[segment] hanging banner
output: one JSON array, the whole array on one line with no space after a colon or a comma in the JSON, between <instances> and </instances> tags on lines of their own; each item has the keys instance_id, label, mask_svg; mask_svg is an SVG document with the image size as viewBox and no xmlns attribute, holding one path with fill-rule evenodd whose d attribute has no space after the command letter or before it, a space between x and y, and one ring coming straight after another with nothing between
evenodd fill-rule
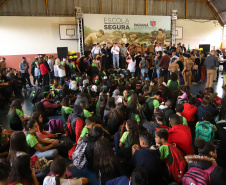
<instances>
[{"instance_id":1,"label":"hanging banner","mask_svg":"<svg viewBox=\"0 0 226 185\"><path fill-rule=\"evenodd\" d=\"M96 43L105 44L103 43L109 44L118 43L120 44L125 43L133 44L138 43L142 44L146 43L146 44L150 41L157 42L165 44L169 44L171 40L171 16L153 16L131 15L122 15L100 14L84 14L84 29L85 49L86 51L90 50L91 46Z\"/></svg>"}]
</instances>

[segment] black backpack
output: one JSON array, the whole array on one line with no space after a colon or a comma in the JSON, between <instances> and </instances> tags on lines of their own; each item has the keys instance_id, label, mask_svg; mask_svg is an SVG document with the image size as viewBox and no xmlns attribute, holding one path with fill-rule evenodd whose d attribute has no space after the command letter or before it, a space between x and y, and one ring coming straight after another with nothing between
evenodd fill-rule
<instances>
[{"instance_id":1,"label":"black backpack","mask_svg":"<svg viewBox=\"0 0 226 185\"><path fill-rule=\"evenodd\" d=\"M37 89L39 90L33 91L32 92L30 95L30 101L33 103L31 104L35 104L37 101L38 103L37 99L38 95L43 91L41 89Z\"/></svg>"},{"instance_id":2,"label":"black backpack","mask_svg":"<svg viewBox=\"0 0 226 185\"><path fill-rule=\"evenodd\" d=\"M139 114L142 120L143 119L148 119L146 120L151 121L152 119L153 112L150 110L148 104L155 99L151 98L149 98L139 109Z\"/></svg>"}]
</instances>

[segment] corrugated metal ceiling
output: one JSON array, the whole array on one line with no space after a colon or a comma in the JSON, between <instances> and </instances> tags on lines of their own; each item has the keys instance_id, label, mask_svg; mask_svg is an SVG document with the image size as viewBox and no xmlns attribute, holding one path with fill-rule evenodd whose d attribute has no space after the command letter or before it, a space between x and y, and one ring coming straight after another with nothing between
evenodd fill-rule
<instances>
[{"instance_id":1,"label":"corrugated metal ceiling","mask_svg":"<svg viewBox=\"0 0 226 185\"><path fill-rule=\"evenodd\" d=\"M226 13L221 11L226 10L226 0L146 0L82 0L0 0L0 15L8 15L41 16L74 16L74 7L81 7L84 13L91 13L96 14L100 13L105 14L116 14L139 15L145 15L147 11L147 15L171 15L172 10L178 10L178 18L216 19L217 16L207 8L208 3L212 5L219 13L225 24L226 22ZM206 2L206 5L202 2ZM147 4L147 10L145 9Z\"/></svg>"}]
</instances>

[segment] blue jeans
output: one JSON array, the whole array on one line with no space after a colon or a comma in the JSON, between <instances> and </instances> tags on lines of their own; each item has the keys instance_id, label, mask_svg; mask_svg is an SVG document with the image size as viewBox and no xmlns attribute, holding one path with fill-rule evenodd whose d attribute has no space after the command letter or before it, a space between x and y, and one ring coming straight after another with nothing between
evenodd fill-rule
<instances>
[{"instance_id":1,"label":"blue jeans","mask_svg":"<svg viewBox=\"0 0 226 185\"><path fill-rule=\"evenodd\" d=\"M113 67L115 68L119 68L119 55L115 54L113 54ZM117 62L117 67L116 65Z\"/></svg>"},{"instance_id":2,"label":"blue jeans","mask_svg":"<svg viewBox=\"0 0 226 185\"><path fill-rule=\"evenodd\" d=\"M160 78L160 70L156 68L157 79L158 78Z\"/></svg>"},{"instance_id":3,"label":"blue jeans","mask_svg":"<svg viewBox=\"0 0 226 185\"><path fill-rule=\"evenodd\" d=\"M142 69L141 68L141 73L143 80L145 77L145 73L148 74L148 69L146 68Z\"/></svg>"},{"instance_id":4,"label":"blue jeans","mask_svg":"<svg viewBox=\"0 0 226 185\"><path fill-rule=\"evenodd\" d=\"M49 160L51 160L55 158L55 156L56 158L58 154L58 150L56 149L51 149L44 152L41 152L37 151L33 154L36 155L37 155L38 158L43 157L44 157Z\"/></svg>"},{"instance_id":5,"label":"blue jeans","mask_svg":"<svg viewBox=\"0 0 226 185\"><path fill-rule=\"evenodd\" d=\"M119 157L124 157L124 155L120 147L119 148L120 139L120 135L117 131L114 136L114 143L116 155Z\"/></svg>"}]
</instances>

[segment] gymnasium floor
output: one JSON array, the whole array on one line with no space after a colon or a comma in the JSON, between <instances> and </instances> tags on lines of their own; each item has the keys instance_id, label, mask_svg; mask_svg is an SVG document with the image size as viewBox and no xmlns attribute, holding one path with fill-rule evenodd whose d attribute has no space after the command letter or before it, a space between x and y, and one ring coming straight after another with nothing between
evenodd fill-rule
<instances>
[{"instance_id":1,"label":"gymnasium floor","mask_svg":"<svg viewBox=\"0 0 226 185\"><path fill-rule=\"evenodd\" d=\"M25 116L30 116L32 112L33 108L33 106L29 99L29 96L32 90L28 88L28 90L23 92L22 93L19 97L15 97L22 100L22 108L24 112ZM98 180L96 179L95 174L87 169L77 170L79 169L73 168L69 168L73 175L77 177L87 177L92 185L94 185L98 184ZM0 110L0 125L3 125L5 129L10 129L10 128L7 122L7 116L9 108L9 105L6 105L3 110ZM226 93L223 89L222 87L223 83L223 80L222 75L219 75L218 82L215 82L213 86L214 87L214 91L218 93L218 96L223 97ZM201 90L202 92L205 88L205 84L203 83L204 84L192 85L191 89L191 93L194 95L199 91ZM60 115L56 115L49 118L61 118L62 120L62 116ZM67 165L71 164L71 161L67 160Z\"/></svg>"}]
</instances>

